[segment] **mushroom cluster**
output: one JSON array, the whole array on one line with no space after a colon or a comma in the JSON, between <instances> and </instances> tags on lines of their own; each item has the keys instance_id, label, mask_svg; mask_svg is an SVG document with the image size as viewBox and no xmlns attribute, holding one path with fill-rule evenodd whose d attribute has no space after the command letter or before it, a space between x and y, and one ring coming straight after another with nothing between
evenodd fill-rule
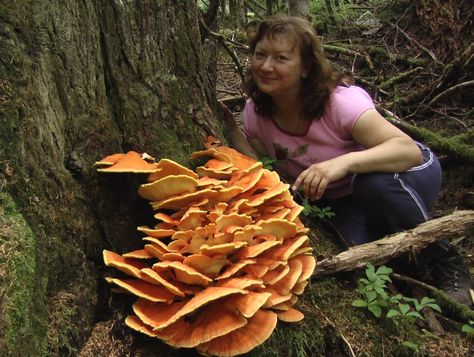
<instances>
[{"instance_id":1,"label":"mushroom cluster","mask_svg":"<svg viewBox=\"0 0 474 357\"><path fill-rule=\"evenodd\" d=\"M126 318L126 324L133 329L178 348L195 348L203 355L232 356L248 352L265 341L276 327L277 320L292 322L303 320L304 315L293 306L303 292L316 265L306 233L308 229L304 227L298 217L303 208L292 199L288 184L281 182L278 174L263 168L262 164L230 148L208 139L205 150L193 153L192 158L209 157L207 162L193 171L171 160L163 159L157 163L133 151L109 156L96 163L100 172L125 172L148 173L148 182L140 186L138 194L151 202L158 223L153 227L142 226L137 229L144 234L144 247L121 255L104 249L103 256L105 264L122 272L126 277L107 277L108 282L138 297L133 306L133 314Z\"/></svg>"}]
</instances>

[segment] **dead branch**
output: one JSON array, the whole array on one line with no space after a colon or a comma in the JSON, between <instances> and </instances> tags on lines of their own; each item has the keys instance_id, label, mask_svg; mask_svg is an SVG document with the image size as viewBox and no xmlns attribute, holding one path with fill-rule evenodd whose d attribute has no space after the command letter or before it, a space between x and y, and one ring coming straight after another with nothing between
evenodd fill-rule
<instances>
[{"instance_id":1,"label":"dead branch","mask_svg":"<svg viewBox=\"0 0 474 357\"><path fill-rule=\"evenodd\" d=\"M416 252L436 241L457 237L464 234L468 231L474 229L474 210L466 210L464 211L456 211L449 215L428 221L410 230L398 233L379 240L354 247L335 256L323 260L317 263L313 278L345 271L350 271L363 268L368 261L376 265L381 265L394 258L408 252Z\"/></svg>"},{"instance_id":2,"label":"dead branch","mask_svg":"<svg viewBox=\"0 0 474 357\"><path fill-rule=\"evenodd\" d=\"M237 55L234 51L230 49L226 42L230 42L234 44L237 44L243 48L247 49L249 47L248 46L241 44L238 43L234 41L227 39L223 36L219 34L214 32L208 28L202 19L200 17L200 22L203 27L205 28L209 35L215 38L222 46L227 52L230 56L234 62L237 68L239 74L241 78L242 82L244 82L245 75L241 64Z\"/></svg>"},{"instance_id":3,"label":"dead branch","mask_svg":"<svg viewBox=\"0 0 474 357\"><path fill-rule=\"evenodd\" d=\"M430 106L434 104L434 103L438 101L443 97L461 88L462 88L474 85L474 80L470 80L462 83L457 84L449 88L435 96L427 105Z\"/></svg>"},{"instance_id":4,"label":"dead branch","mask_svg":"<svg viewBox=\"0 0 474 357\"><path fill-rule=\"evenodd\" d=\"M415 39L413 38L407 33L398 26L398 25L388 22L388 23L398 31L404 35L408 40L417 46L429 55L437 64L442 65L443 65L443 63L437 59L437 58L433 52L422 45Z\"/></svg>"}]
</instances>

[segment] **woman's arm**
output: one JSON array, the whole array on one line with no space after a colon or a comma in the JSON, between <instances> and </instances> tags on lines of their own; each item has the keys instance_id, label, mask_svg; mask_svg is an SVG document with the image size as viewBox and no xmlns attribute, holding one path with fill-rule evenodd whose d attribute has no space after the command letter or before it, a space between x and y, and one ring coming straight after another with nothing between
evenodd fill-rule
<instances>
[{"instance_id":1,"label":"woman's arm","mask_svg":"<svg viewBox=\"0 0 474 357\"><path fill-rule=\"evenodd\" d=\"M267 156L263 144L257 139L251 139L247 138L240 128L236 126L230 129L230 137L232 146L240 152L244 154L257 160L259 160L259 156L262 157Z\"/></svg>"},{"instance_id":2,"label":"woman's arm","mask_svg":"<svg viewBox=\"0 0 474 357\"><path fill-rule=\"evenodd\" d=\"M227 106L220 102L218 102L220 107L223 112L227 125L230 131L230 138L232 146L240 152L259 161L258 157L268 156L264 147L260 140L256 139L248 139L242 131L238 125L233 115L230 111Z\"/></svg>"},{"instance_id":3,"label":"woman's arm","mask_svg":"<svg viewBox=\"0 0 474 357\"><path fill-rule=\"evenodd\" d=\"M319 163L310 166L299 175L292 188L296 190L303 186L305 194L308 198L315 199L321 198L329 183L341 179L349 173L388 172L402 172L422 162L421 152L413 140L407 135L384 119L375 109L370 109L363 113L354 125L352 134L355 141L367 150L353 152Z\"/></svg>"},{"instance_id":4,"label":"woman's arm","mask_svg":"<svg viewBox=\"0 0 474 357\"><path fill-rule=\"evenodd\" d=\"M414 141L407 135L386 120L374 109L370 109L363 113L354 125L352 134L355 141L361 145L367 150L347 154L347 158L348 172L353 173L382 172L402 172L422 162L422 155L420 150Z\"/></svg>"}]
</instances>

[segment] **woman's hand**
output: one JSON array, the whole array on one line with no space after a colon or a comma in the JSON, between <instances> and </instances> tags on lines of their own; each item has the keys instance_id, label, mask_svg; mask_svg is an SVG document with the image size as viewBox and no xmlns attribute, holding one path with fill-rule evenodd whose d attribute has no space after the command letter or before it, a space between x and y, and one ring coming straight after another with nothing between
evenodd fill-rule
<instances>
[{"instance_id":1,"label":"woman's hand","mask_svg":"<svg viewBox=\"0 0 474 357\"><path fill-rule=\"evenodd\" d=\"M293 185L292 189L296 191L303 187L304 195L311 200L320 199L323 195L329 183L339 180L346 176L349 172L348 168L347 155L339 157L309 166L306 170L302 171L295 181Z\"/></svg>"}]
</instances>

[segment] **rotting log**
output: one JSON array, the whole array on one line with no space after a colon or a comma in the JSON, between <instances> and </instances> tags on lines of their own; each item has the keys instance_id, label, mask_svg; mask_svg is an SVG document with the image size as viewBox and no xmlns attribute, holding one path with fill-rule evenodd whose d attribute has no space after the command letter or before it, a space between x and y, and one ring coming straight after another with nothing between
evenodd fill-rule
<instances>
[{"instance_id":1,"label":"rotting log","mask_svg":"<svg viewBox=\"0 0 474 357\"><path fill-rule=\"evenodd\" d=\"M346 271L350 271L363 268L368 261L375 265L380 265L385 263L396 257L408 252L416 252L427 246L431 243L444 239L449 239L461 236L467 232L474 231L474 210L464 210L462 211L456 211L448 215L428 221L410 230L398 233L379 240L354 247L335 256L324 259L317 263L313 277L318 277Z\"/></svg>"}]
</instances>

